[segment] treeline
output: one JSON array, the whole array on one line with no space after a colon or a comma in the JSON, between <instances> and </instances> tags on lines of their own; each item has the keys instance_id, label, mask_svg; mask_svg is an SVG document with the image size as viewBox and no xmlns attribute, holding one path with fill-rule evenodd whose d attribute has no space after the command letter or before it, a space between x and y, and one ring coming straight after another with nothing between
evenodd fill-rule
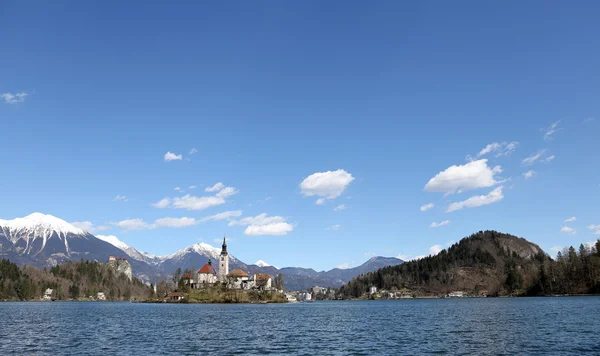
<instances>
[{"instance_id":1,"label":"treeline","mask_svg":"<svg viewBox=\"0 0 600 356\"><path fill-rule=\"evenodd\" d=\"M488 295L539 295L564 294L600 293L600 241L594 246L581 246L578 253L572 246L553 260L537 246L514 236L493 231L483 231L462 240L437 255L415 260L359 276L340 288L338 296L345 299L362 297L372 285L380 290L397 291L405 291L414 295L443 295L455 290L463 291L475 294L484 293Z\"/></svg>"},{"instance_id":2,"label":"treeline","mask_svg":"<svg viewBox=\"0 0 600 356\"><path fill-rule=\"evenodd\" d=\"M583 294L600 294L600 238L593 246L585 245L581 244L578 250L571 246L558 253L555 261L547 261L541 265L538 277L536 281L528 291L529 295Z\"/></svg>"},{"instance_id":3,"label":"treeline","mask_svg":"<svg viewBox=\"0 0 600 356\"><path fill-rule=\"evenodd\" d=\"M131 280L123 273L117 275L114 269L103 263L90 261L68 262L58 265L47 270L29 266L24 266L20 268L12 262L2 259L0 263L0 300L31 300L40 299L48 288L53 290L52 298L58 300L83 299L91 296L96 298L98 292L103 292L108 300L118 300L145 299L152 293L151 289L135 278Z\"/></svg>"}]
</instances>

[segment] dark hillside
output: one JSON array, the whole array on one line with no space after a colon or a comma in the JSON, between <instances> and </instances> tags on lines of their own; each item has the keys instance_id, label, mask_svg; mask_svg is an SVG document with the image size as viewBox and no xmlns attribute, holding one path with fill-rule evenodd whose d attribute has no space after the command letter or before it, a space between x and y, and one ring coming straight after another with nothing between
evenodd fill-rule
<instances>
[{"instance_id":1,"label":"dark hillside","mask_svg":"<svg viewBox=\"0 0 600 356\"><path fill-rule=\"evenodd\" d=\"M582 246L579 256L573 248L568 261L559 256L558 262L553 261L539 246L521 238L515 236L494 231L481 231L460 241L437 255L407 262L397 266L383 268L374 272L360 275L341 288L340 296L344 298L356 298L362 296L371 285L381 290L406 290L415 295L424 295L441 296L453 291L463 291L474 295L486 290L488 295L527 294L548 294L569 293L573 294L597 291L600 285L600 258L596 247L588 248ZM552 286L548 285L549 280L554 281ZM577 282L566 282L574 279ZM565 267L568 262L571 266Z\"/></svg>"}]
</instances>

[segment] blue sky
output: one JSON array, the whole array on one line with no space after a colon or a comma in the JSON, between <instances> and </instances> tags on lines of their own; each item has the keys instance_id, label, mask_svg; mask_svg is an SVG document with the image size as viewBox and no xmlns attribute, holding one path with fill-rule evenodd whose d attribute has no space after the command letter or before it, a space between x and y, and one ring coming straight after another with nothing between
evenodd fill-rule
<instances>
[{"instance_id":1,"label":"blue sky","mask_svg":"<svg viewBox=\"0 0 600 356\"><path fill-rule=\"evenodd\" d=\"M202 240L212 244L226 234L231 238L230 251L245 262L264 260L276 266L302 266L320 269L358 265L373 255L412 257L425 255L480 230L493 229L525 237L546 249L596 240L599 228L600 167L598 162L600 122L600 52L597 2L520 2L497 4L474 2L393 2L268 2L144 4L7 1L0 4L0 95L0 115L2 164L0 218L11 219L39 211L73 222L89 222L96 234L113 235L140 250L165 255Z\"/></svg>"}]
</instances>

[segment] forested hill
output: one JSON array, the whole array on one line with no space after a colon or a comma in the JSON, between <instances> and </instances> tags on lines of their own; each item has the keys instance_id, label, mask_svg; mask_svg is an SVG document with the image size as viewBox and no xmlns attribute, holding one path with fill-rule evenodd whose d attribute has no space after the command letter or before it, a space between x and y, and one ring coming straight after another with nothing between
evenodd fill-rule
<instances>
[{"instance_id":1,"label":"forested hill","mask_svg":"<svg viewBox=\"0 0 600 356\"><path fill-rule=\"evenodd\" d=\"M116 300L145 299L150 295L151 289L135 278L131 279L124 273L117 273L115 269L107 264L97 262L85 261L73 262L69 261L51 268L50 270L43 270L30 266L24 266L20 268L15 264L4 259L0 261L0 300L39 300L48 288L53 290L52 299L63 300L87 299L90 295L96 298L98 292L104 293L107 300Z\"/></svg>"},{"instance_id":2,"label":"forested hill","mask_svg":"<svg viewBox=\"0 0 600 356\"><path fill-rule=\"evenodd\" d=\"M372 285L381 290L394 291L398 290L414 296L441 296L453 291L461 291L476 294L486 290L488 295L536 295L600 293L600 239L594 247L581 245L578 251L572 247L559 254L556 261L552 260L540 247L526 240L515 236L494 231L481 231L462 240L436 255L412 261L396 266L383 268L376 271L358 276L340 289L340 297L345 298L357 298L363 296Z\"/></svg>"}]
</instances>

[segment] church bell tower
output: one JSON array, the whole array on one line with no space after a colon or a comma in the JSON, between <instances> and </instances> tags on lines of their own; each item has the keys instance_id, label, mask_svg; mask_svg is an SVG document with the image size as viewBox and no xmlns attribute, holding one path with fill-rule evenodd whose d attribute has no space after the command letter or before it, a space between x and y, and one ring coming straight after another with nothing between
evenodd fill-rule
<instances>
[{"instance_id":1,"label":"church bell tower","mask_svg":"<svg viewBox=\"0 0 600 356\"><path fill-rule=\"evenodd\" d=\"M227 249L226 240L224 236L221 254L220 255L220 260L218 274L219 281L224 282L226 281L226 277L229 273L229 259Z\"/></svg>"}]
</instances>

